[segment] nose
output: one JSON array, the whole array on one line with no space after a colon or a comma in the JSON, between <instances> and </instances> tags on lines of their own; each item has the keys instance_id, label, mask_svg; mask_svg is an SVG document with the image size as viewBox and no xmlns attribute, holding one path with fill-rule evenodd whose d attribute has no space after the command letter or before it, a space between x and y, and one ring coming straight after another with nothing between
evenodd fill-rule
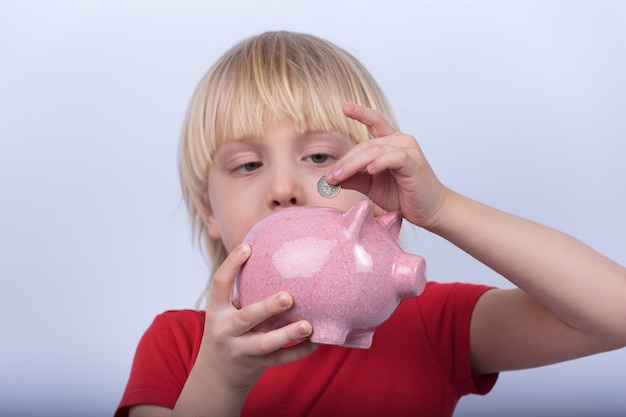
<instances>
[{"instance_id":1,"label":"nose","mask_svg":"<svg viewBox=\"0 0 626 417\"><path fill-rule=\"evenodd\" d=\"M274 176L271 183L270 190L269 203L272 209L285 208L304 204L304 195L302 187L296 176L291 173L281 173Z\"/></svg>"}]
</instances>

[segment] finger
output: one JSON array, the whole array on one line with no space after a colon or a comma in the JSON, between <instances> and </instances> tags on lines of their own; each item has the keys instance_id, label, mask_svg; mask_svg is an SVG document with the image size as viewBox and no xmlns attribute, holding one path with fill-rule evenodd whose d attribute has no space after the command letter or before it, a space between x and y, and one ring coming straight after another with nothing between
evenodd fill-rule
<instances>
[{"instance_id":1,"label":"finger","mask_svg":"<svg viewBox=\"0 0 626 417\"><path fill-rule=\"evenodd\" d=\"M229 333L235 336L240 336L251 330L264 321L272 317L289 309L293 306L293 299L289 293L285 292L280 292L263 300L249 305L237 311L234 316Z\"/></svg>"},{"instance_id":2,"label":"finger","mask_svg":"<svg viewBox=\"0 0 626 417\"><path fill-rule=\"evenodd\" d=\"M371 135L375 138L392 135L396 131L389 122L385 119L381 113L372 109L352 103L347 103L342 106L343 112L346 116L359 122L365 125Z\"/></svg>"},{"instance_id":3,"label":"finger","mask_svg":"<svg viewBox=\"0 0 626 417\"><path fill-rule=\"evenodd\" d=\"M307 356L316 350L319 344L312 343L310 340L306 340L296 345L280 349L267 356L267 366L276 366L285 365L294 362Z\"/></svg>"},{"instance_id":4,"label":"finger","mask_svg":"<svg viewBox=\"0 0 626 417\"><path fill-rule=\"evenodd\" d=\"M340 180L337 176L333 176L333 174L329 174L330 179L328 179L329 185L332 181L338 183L341 181L341 187L344 189L348 189L357 191L362 194L368 195L371 187L372 179L370 175L365 171L361 171L350 176L343 180Z\"/></svg>"},{"instance_id":5,"label":"finger","mask_svg":"<svg viewBox=\"0 0 626 417\"><path fill-rule=\"evenodd\" d=\"M262 333L255 333L250 335L250 339L246 344L241 353L247 356L264 356L269 355L288 345L300 342L311 335L313 330L312 325L308 322L304 320L292 323L277 329Z\"/></svg>"},{"instance_id":6,"label":"finger","mask_svg":"<svg viewBox=\"0 0 626 417\"><path fill-rule=\"evenodd\" d=\"M377 156L367 167L368 174L375 175L386 170L392 170L399 175L407 177L416 175L417 165L408 152L402 149L397 149Z\"/></svg>"},{"instance_id":7,"label":"finger","mask_svg":"<svg viewBox=\"0 0 626 417\"><path fill-rule=\"evenodd\" d=\"M245 243L238 246L230 253L222 264L215 273L211 279L209 290L209 301L210 305L223 305L226 303L231 304L232 292L234 280L240 269L250 255L251 249L249 245Z\"/></svg>"},{"instance_id":8,"label":"finger","mask_svg":"<svg viewBox=\"0 0 626 417\"><path fill-rule=\"evenodd\" d=\"M394 148L389 146L384 139L374 139L360 143L355 146L334 165L329 173L326 174L326 179L329 184L333 185L341 183L342 187L356 190L367 194L366 192L371 184L371 179L368 174L371 174L370 169L373 161L381 155Z\"/></svg>"}]
</instances>

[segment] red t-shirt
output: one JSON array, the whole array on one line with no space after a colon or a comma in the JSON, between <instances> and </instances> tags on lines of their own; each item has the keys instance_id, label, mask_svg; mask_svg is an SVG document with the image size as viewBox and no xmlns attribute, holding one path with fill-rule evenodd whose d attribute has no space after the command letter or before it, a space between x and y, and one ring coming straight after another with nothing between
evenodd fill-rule
<instances>
[{"instance_id":1,"label":"red t-shirt","mask_svg":"<svg viewBox=\"0 0 626 417\"><path fill-rule=\"evenodd\" d=\"M495 383L497 375L471 376L469 337L470 320L475 302L489 287L466 284L441 284L430 282L421 296L403 301L390 319L377 328L371 349L358 349L321 345L308 357L288 365L268 368L248 396L241 416L310 416L438 416L451 416L460 397L467 394L487 394ZM169 311L157 316L139 343L126 389L115 417L127 416L129 405L150 404L173 408L193 366L201 343L205 316L202 310Z\"/></svg>"}]
</instances>

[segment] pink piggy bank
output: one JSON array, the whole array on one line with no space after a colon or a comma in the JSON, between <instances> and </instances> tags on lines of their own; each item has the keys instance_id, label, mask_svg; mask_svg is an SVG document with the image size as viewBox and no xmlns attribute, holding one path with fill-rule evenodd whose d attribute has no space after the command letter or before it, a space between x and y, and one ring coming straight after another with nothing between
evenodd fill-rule
<instances>
[{"instance_id":1,"label":"pink piggy bank","mask_svg":"<svg viewBox=\"0 0 626 417\"><path fill-rule=\"evenodd\" d=\"M239 304L243 307L284 290L294 297L294 305L289 311L273 317L254 329L258 331L268 331L302 319L308 320L314 326L310 341L359 348L369 348L376 328L389 318L403 299L421 294L426 284L424 259L420 256L409 254L403 251L397 241L401 225L401 213L393 212L374 218L369 200L363 200L346 212L337 209L317 207L300 207L285 209L269 215L252 228L245 239L252 247L252 252L237 278L236 288Z\"/></svg>"}]
</instances>

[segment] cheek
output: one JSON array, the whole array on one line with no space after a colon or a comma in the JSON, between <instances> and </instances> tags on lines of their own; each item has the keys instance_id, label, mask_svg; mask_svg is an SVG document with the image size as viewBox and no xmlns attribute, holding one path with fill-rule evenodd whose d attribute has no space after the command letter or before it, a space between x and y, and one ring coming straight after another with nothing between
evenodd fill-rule
<instances>
[{"instance_id":1,"label":"cheek","mask_svg":"<svg viewBox=\"0 0 626 417\"><path fill-rule=\"evenodd\" d=\"M216 223L220 232L220 236L225 248L229 252L233 250L236 246L242 243L247 234L252 227L256 223L254 219L249 218L250 210L243 207L232 207L227 211L216 217L217 222Z\"/></svg>"}]
</instances>

